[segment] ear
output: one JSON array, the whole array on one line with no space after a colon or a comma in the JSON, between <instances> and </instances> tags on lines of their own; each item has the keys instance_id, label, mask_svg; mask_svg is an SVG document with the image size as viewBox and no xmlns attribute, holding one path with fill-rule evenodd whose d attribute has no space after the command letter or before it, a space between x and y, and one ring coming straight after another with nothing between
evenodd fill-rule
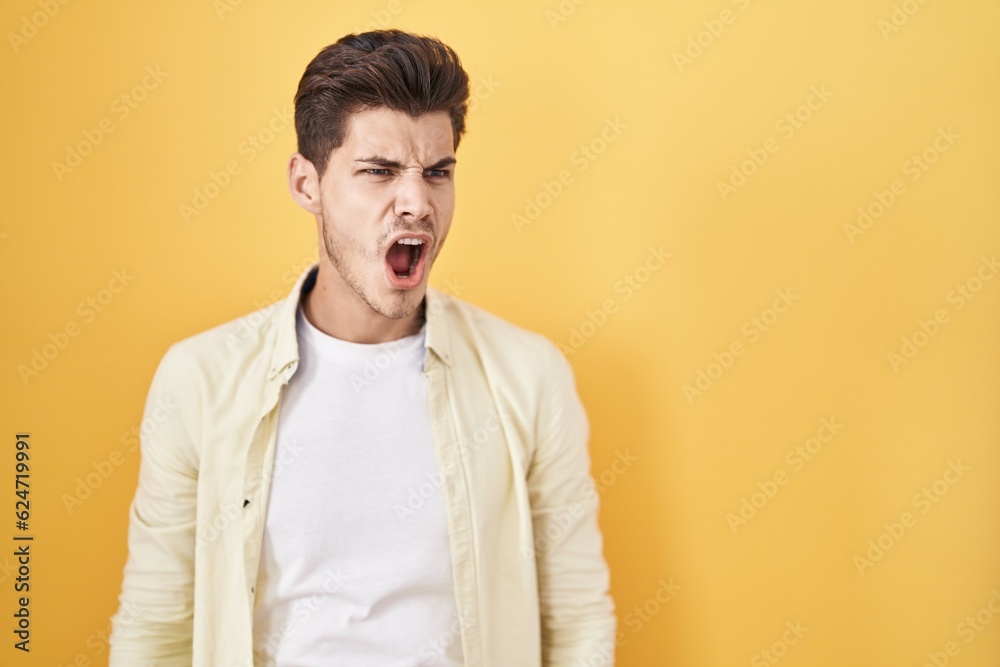
<instances>
[{"instance_id":1,"label":"ear","mask_svg":"<svg viewBox=\"0 0 1000 667\"><path fill-rule=\"evenodd\" d=\"M296 203L306 210L318 216L321 212L319 177L313 164L300 153L296 152L291 156L288 166L288 180L290 192Z\"/></svg>"}]
</instances>

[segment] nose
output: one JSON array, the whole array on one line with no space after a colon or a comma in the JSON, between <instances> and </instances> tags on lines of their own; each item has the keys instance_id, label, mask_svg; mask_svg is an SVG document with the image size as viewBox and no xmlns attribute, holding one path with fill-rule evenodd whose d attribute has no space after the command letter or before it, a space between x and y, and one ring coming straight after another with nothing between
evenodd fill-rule
<instances>
[{"instance_id":1,"label":"nose","mask_svg":"<svg viewBox=\"0 0 1000 667\"><path fill-rule=\"evenodd\" d=\"M410 217L414 220L422 220L431 215L432 209L429 194L429 186L424 177L422 172L416 170L403 172L399 178L395 201L395 214L401 218Z\"/></svg>"}]
</instances>

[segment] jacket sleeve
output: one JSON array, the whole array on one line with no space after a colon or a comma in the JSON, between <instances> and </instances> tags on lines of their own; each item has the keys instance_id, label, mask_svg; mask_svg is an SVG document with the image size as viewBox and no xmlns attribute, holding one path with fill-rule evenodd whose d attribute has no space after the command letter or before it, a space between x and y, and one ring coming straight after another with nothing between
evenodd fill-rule
<instances>
[{"instance_id":1,"label":"jacket sleeve","mask_svg":"<svg viewBox=\"0 0 1000 667\"><path fill-rule=\"evenodd\" d=\"M155 372L146 402L140 432L140 467L137 487L129 511L127 560L124 569L118 608L112 617L109 667L188 666L192 665L193 596L196 511L197 459L195 441L199 417L192 378L174 344L166 353Z\"/></svg>"},{"instance_id":2,"label":"jacket sleeve","mask_svg":"<svg viewBox=\"0 0 1000 667\"><path fill-rule=\"evenodd\" d=\"M537 428L537 440L527 479L532 514L541 621L542 667L613 666L617 622L614 603L610 593L610 572L603 555L603 541L598 522L599 499L590 474L588 443L590 433L588 419L577 392L572 368L560 350L549 341L550 361L545 380L547 386Z\"/></svg>"}]
</instances>

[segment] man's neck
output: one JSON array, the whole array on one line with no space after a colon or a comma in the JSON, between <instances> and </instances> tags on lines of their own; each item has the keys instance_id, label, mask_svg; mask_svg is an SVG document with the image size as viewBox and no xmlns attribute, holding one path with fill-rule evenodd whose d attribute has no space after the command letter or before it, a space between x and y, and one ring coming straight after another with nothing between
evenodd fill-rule
<instances>
[{"instance_id":1,"label":"man's neck","mask_svg":"<svg viewBox=\"0 0 1000 667\"><path fill-rule=\"evenodd\" d=\"M318 277L311 290L301 295L299 305L306 317L313 326L327 335L346 341L365 344L373 344L386 342L417 334L426 321L426 293L415 312L409 317L397 320L384 317L373 311L364 301L359 299L353 300L332 298L331 289Z\"/></svg>"}]
</instances>

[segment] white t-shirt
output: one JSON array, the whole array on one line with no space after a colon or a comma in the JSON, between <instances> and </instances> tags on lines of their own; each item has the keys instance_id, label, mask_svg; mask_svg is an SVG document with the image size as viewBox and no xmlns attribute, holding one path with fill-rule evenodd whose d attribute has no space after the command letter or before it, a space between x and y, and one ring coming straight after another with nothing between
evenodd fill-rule
<instances>
[{"instance_id":1,"label":"white t-shirt","mask_svg":"<svg viewBox=\"0 0 1000 667\"><path fill-rule=\"evenodd\" d=\"M255 665L286 667L457 667L463 663L453 584L447 526L429 419L428 379L423 373L425 325L417 334L383 344L361 344L334 338L313 327L299 307L297 318L300 365L282 395L273 475L267 509L253 623ZM417 510L401 512L411 491L422 487L423 494L437 480L434 491Z\"/></svg>"}]
</instances>

